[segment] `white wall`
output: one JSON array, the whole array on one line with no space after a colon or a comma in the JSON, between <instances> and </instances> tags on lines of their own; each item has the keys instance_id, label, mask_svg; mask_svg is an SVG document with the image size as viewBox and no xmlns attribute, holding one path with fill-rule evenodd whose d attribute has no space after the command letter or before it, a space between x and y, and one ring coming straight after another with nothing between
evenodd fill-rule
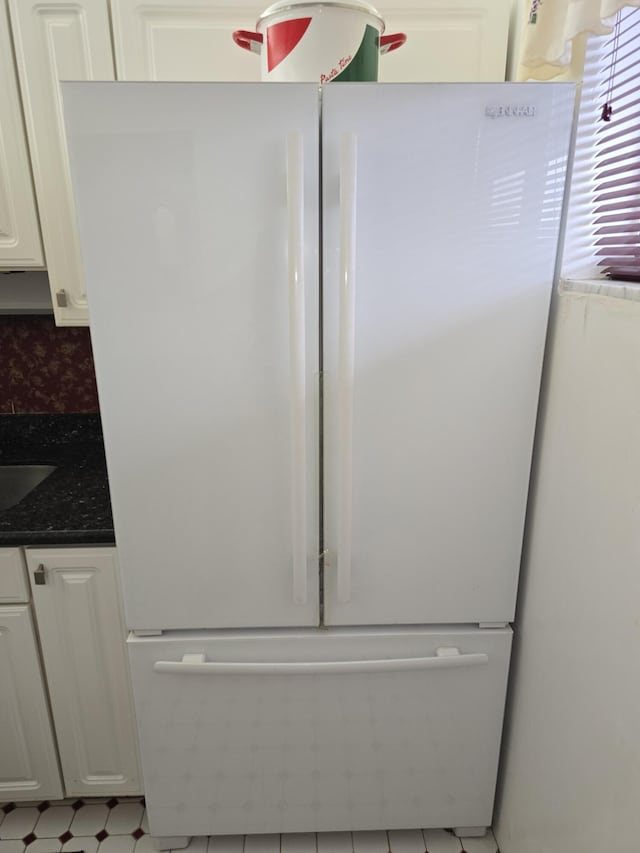
<instances>
[{"instance_id":1,"label":"white wall","mask_svg":"<svg viewBox=\"0 0 640 853\"><path fill-rule=\"evenodd\" d=\"M640 486L640 301L574 291L560 295L533 483L518 614L509 710L495 829L502 853L600 853L611 850L639 850L640 841ZM628 295L638 297L638 288L629 288ZM608 286L624 296L624 287Z\"/></svg>"}]
</instances>

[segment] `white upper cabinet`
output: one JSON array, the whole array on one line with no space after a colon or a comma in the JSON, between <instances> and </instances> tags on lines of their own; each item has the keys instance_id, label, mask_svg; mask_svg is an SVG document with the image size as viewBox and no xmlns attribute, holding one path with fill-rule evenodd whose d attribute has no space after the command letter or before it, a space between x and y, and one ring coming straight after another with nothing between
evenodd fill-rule
<instances>
[{"instance_id":1,"label":"white upper cabinet","mask_svg":"<svg viewBox=\"0 0 640 853\"><path fill-rule=\"evenodd\" d=\"M57 325L87 325L88 317L66 146L59 80L113 80L114 74L107 0L9 0L15 51L32 162L43 239Z\"/></svg>"},{"instance_id":2,"label":"white upper cabinet","mask_svg":"<svg viewBox=\"0 0 640 853\"><path fill-rule=\"evenodd\" d=\"M254 30L257 18L270 3L238 6L235 0L195 0L186 4L176 0L111 0L116 61L118 79L175 81L183 80L256 81L260 79L260 62L258 56L249 54L232 43L232 32L237 29ZM504 81L511 0L390 0L379 8L385 20L387 33L399 31L407 33L407 43L400 49L381 58L379 74L382 81L404 82L419 81Z\"/></svg>"},{"instance_id":3,"label":"white upper cabinet","mask_svg":"<svg viewBox=\"0 0 640 853\"><path fill-rule=\"evenodd\" d=\"M374 3L385 19L386 33L405 32L408 40L403 47L380 58L379 79L384 82L497 82L505 80L511 0L389 0L383 4Z\"/></svg>"},{"instance_id":4,"label":"white upper cabinet","mask_svg":"<svg viewBox=\"0 0 640 853\"><path fill-rule=\"evenodd\" d=\"M19 269L43 266L43 258L27 147L23 124L18 85L13 58L8 16L4 1L0 0L0 106L0 268Z\"/></svg>"},{"instance_id":5,"label":"white upper cabinet","mask_svg":"<svg viewBox=\"0 0 640 853\"><path fill-rule=\"evenodd\" d=\"M193 81L260 81L260 62L257 56L248 54L233 43L232 34L235 29L254 30L257 17L268 4L238 7L236 0L194 0L186 4L179 0L111 0L117 79L130 80Z\"/></svg>"}]
</instances>

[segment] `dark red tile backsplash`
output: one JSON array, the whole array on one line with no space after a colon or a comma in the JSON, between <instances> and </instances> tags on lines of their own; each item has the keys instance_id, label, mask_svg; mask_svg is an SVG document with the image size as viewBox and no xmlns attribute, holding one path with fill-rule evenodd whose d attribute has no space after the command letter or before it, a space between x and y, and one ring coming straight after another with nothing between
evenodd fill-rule
<instances>
[{"instance_id":1,"label":"dark red tile backsplash","mask_svg":"<svg viewBox=\"0 0 640 853\"><path fill-rule=\"evenodd\" d=\"M99 411L93 360L88 327L56 327L52 317L22 317L0 316L0 414L61 413L83 413Z\"/></svg>"}]
</instances>

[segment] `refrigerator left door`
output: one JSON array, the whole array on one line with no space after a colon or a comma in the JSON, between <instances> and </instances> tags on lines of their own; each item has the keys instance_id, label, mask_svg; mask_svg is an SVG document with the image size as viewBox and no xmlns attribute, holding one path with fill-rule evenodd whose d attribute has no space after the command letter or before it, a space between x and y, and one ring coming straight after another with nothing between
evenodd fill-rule
<instances>
[{"instance_id":1,"label":"refrigerator left door","mask_svg":"<svg viewBox=\"0 0 640 853\"><path fill-rule=\"evenodd\" d=\"M65 83L63 96L118 551L122 569L127 626L136 629L313 625L318 623L316 412L318 355L318 88L314 85L148 83Z\"/></svg>"}]
</instances>

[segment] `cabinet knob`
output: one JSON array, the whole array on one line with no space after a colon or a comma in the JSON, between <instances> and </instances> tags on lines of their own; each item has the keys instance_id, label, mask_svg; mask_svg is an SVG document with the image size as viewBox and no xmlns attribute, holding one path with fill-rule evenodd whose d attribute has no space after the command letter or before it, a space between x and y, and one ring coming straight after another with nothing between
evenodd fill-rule
<instances>
[{"instance_id":1,"label":"cabinet knob","mask_svg":"<svg viewBox=\"0 0 640 853\"><path fill-rule=\"evenodd\" d=\"M61 289L56 292L56 302L58 307L68 307L68 300L66 292L64 289Z\"/></svg>"},{"instance_id":2,"label":"cabinet knob","mask_svg":"<svg viewBox=\"0 0 640 853\"><path fill-rule=\"evenodd\" d=\"M46 584L46 569L44 564L40 564L34 572L34 580L36 585L42 585Z\"/></svg>"}]
</instances>

